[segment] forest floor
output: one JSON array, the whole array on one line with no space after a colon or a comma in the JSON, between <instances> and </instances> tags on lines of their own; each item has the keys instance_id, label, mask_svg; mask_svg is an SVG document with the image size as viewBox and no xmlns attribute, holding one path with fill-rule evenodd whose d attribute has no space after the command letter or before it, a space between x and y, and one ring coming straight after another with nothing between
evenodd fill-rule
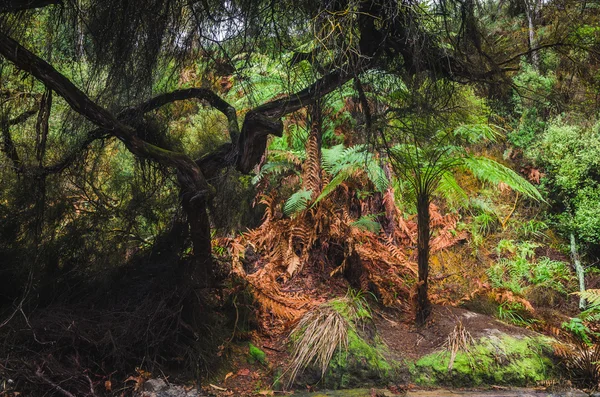
<instances>
[{"instance_id":1,"label":"forest floor","mask_svg":"<svg viewBox=\"0 0 600 397\"><path fill-rule=\"evenodd\" d=\"M485 337L505 335L518 338L542 336L534 331L504 323L490 316L455 307L435 305L428 323L422 327L416 327L407 315L391 309L376 308L373 312L373 320L378 334L389 350L389 356L400 362L414 362L427 355L442 349L459 321L474 340ZM267 337L257 334L253 335L252 342L264 352L266 357L265 363L251 362L247 343L238 344L232 348L228 367L203 388L207 394L220 397L233 396L288 395L309 395L320 388L309 385L302 389L283 391L281 386L274 382L276 375L281 373L281 368L286 368L290 360L290 356L286 338L282 335L278 337ZM491 386L492 392L469 394L462 388L454 389L450 392L438 389L432 391L426 387L420 387L412 383L410 378L405 378L403 383L382 385L377 385L382 389L357 389L353 391L329 392L318 392L314 396L354 396L385 396L405 395L414 396L440 396L443 391L448 395L522 396L537 395L543 388L513 390L503 386Z\"/></svg>"}]
</instances>

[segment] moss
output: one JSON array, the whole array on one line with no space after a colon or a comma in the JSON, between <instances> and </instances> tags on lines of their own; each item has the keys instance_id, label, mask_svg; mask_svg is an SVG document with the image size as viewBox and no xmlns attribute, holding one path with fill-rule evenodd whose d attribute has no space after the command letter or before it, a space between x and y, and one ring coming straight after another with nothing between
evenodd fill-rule
<instances>
[{"instance_id":1,"label":"moss","mask_svg":"<svg viewBox=\"0 0 600 397\"><path fill-rule=\"evenodd\" d=\"M249 352L248 361L251 363L258 362L263 365L267 365L266 353L251 343L249 343Z\"/></svg>"},{"instance_id":2,"label":"moss","mask_svg":"<svg viewBox=\"0 0 600 397\"><path fill-rule=\"evenodd\" d=\"M332 388L346 388L360 386L367 384L380 384L392 378L399 364L386 358L387 348L376 335L372 332L368 321L372 317L364 301L354 307L349 307L348 300L332 300L329 305L349 321L348 340L348 347L344 350L338 349L331 361L326 375L323 381L324 386Z\"/></svg>"},{"instance_id":3,"label":"moss","mask_svg":"<svg viewBox=\"0 0 600 397\"><path fill-rule=\"evenodd\" d=\"M365 301L361 298L353 299L344 298L332 300L326 304L342 315L348 324L348 345L346 349L338 348L331 360L327 372L322 380L318 371L307 371L296 380L298 384L314 384L319 383L323 387L333 389L345 389L353 387L363 387L367 385L381 385L395 378L400 365L396 362L387 358L388 354L387 348L376 334L371 321L371 314Z\"/></svg>"},{"instance_id":4,"label":"moss","mask_svg":"<svg viewBox=\"0 0 600 397\"><path fill-rule=\"evenodd\" d=\"M419 359L411 369L412 376L415 383L428 386L443 385L459 386L500 385L523 386L531 385L550 378L552 374L553 363L550 357L552 351L547 338L540 337L519 339L505 335L501 337L493 336L482 338L473 346L468 354L461 352L457 353L452 370L448 371L450 352L439 352L430 354Z\"/></svg>"}]
</instances>

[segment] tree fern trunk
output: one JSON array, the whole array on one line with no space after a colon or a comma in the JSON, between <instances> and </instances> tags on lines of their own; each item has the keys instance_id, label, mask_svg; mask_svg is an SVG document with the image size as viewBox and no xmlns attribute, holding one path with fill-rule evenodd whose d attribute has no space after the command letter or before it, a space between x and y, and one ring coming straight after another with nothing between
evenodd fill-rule
<instances>
[{"instance_id":1,"label":"tree fern trunk","mask_svg":"<svg viewBox=\"0 0 600 397\"><path fill-rule=\"evenodd\" d=\"M419 193L417 198L418 238L417 242L418 258L418 277L416 309L416 322L419 326L425 323L431 311L431 305L428 296L428 284L430 240L430 228L429 195L425 193Z\"/></svg>"},{"instance_id":2,"label":"tree fern trunk","mask_svg":"<svg viewBox=\"0 0 600 397\"><path fill-rule=\"evenodd\" d=\"M388 188L383 195L383 201L385 212L386 224L384 229L388 237L391 237L393 242L396 243L395 233L396 227L395 215L396 213L395 194L393 186L393 182L392 175L387 159L382 159L382 167L387 178L389 183L389 187Z\"/></svg>"},{"instance_id":3,"label":"tree fern trunk","mask_svg":"<svg viewBox=\"0 0 600 397\"><path fill-rule=\"evenodd\" d=\"M310 120L310 130L306 145L306 161L303 165L302 176L304 189L312 191L312 198L317 197L321 190L321 155L322 133L322 115L320 103L318 102L309 108Z\"/></svg>"}]
</instances>

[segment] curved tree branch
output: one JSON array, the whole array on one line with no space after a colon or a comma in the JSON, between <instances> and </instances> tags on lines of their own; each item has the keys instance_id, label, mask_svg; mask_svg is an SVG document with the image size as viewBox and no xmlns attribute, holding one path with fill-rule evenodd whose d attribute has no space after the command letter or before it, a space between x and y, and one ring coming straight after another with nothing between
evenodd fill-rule
<instances>
[{"instance_id":1,"label":"curved tree branch","mask_svg":"<svg viewBox=\"0 0 600 397\"><path fill-rule=\"evenodd\" d=\"M196 192L195 196L204 196L212 194L213 189L206 181L201 171L193 160L184 154L164 149L151 144L141 139L136 133L134 128L125 124L105 109L94 102L68 79L45 61L0 31L0 54L12 62L18 67L32 75L63 98L73 110L77 112L123 142L130 152L139 157L147 158L177 169L180 183L192 192Z\"/></svg>"},{"instance_id":2,"label":"curved tree branch","mask_svg":"<svg viewBox=\"0 0 600 397\"><path fill-rule=\"evenodd\" d=\"M16 12L21 11L45 7L49 5L56 4L62 4L62 0L3 0L0 5L0 13Z\"/></svg>"},{"instance_id":3,"label":"curved tree branch","mask_svg":"<svg viewBox=\"0 0 600 397\"><path fill-rule=\"evenodd\" d=\"M202 88L190 88L188 89L182 89L159 95L137 106L128 108L120 112L117 117L120 119L125 119L133 115L140 114L144 114L176 101L195 99L206 101L214 108L220 111L227 117L228 123L228 128L231 140L234 145L236 144L240 133L236 109L211 90Z\"/></svg>"}]
</instances>

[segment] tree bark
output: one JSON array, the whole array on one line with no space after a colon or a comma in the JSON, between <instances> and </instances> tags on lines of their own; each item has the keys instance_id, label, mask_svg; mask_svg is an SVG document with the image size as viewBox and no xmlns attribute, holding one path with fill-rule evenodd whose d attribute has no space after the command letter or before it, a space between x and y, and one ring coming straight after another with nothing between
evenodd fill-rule
<instances>
[{"instance_id":1,"label":"tree bark","mask_svg":"<svg viewBox=\"0 0 600 397\"><path fill-rule=\"evenodd\" d=\"M15 12L45 7L49 5L55 5L62 4L62 0L4 0L2 5L0 5L0 13Z\"/></svg>"},{"instance_id":2,"label":"tree bark","mask_svg":"<svg viewBox=\"0 0 600 397\"><path fill-rule=\"evenodd\" d=\"M306 152L306 160L302 167L303 174L302 177L304 189L312 191L312 198L316 198L320 194L321 188L321 156L322 134L322 113L320 103L317 102L309 107L310 121L310 129L305 148Z\"/></svg>"},{"instance_id":3,"label":"tree bark","mask_svg":"<svg viewBox=\"0 0 600 397\"><path fill-rule=\"evenodd\" d=\"M570 235L570 246L571 254L573 261L573 265L578 279L580 292L585 292L585 283L584 270L581 264L580 258L577 249L575 236L572 232ZM580 296L579 309L583 311L586 307L586 302L584 298Z\"/></svg>"},{"instance_id":4,"label":"tree bark","mask_svg":"<svg viewBox=\"0 0 600 397\"><path fill-rule=\"evenodd\" d=\"M429 206L430 202L429 195L425 193L418 193L417 201L418 235L417 245L418 255L418 281L417 290L416 313L416 321L417 325L424 325L431 312L431 304L428 297L428 285L430 241L430 217Z\"/></svg>"},{"instance_id":5,"label":"tree bark","mask_svg":"<svg viewBox=\"0 0 600 397\"><path fill-rule=\"evenodd\" d=\"M535 70L538 71L539 69L539 59L537 51L532 50L537 47L537 42L535 38L534 21L535 16L536 12L536 5L535 0L525 0L525 6L526 14L528 25L528 42L530 53L531 58L531 62Z\"/></svg>"},{"instance_id":6,"label":"tree bark","mask_svg":"<svg viewBox=\"0 0 600 397\"><path fill-rule=\"evenodd\" d=\"M202 197L194 198L193 192L182 189L181 198L182 206L186 214L189 227L189 231L193 249L193 260L185 265L182 274L182 284L193 288L212 287L214 283L214 277L212 257L211 236L210 222L207 211L207 204L206 199Z\"/></svg>"}]
</instances>

